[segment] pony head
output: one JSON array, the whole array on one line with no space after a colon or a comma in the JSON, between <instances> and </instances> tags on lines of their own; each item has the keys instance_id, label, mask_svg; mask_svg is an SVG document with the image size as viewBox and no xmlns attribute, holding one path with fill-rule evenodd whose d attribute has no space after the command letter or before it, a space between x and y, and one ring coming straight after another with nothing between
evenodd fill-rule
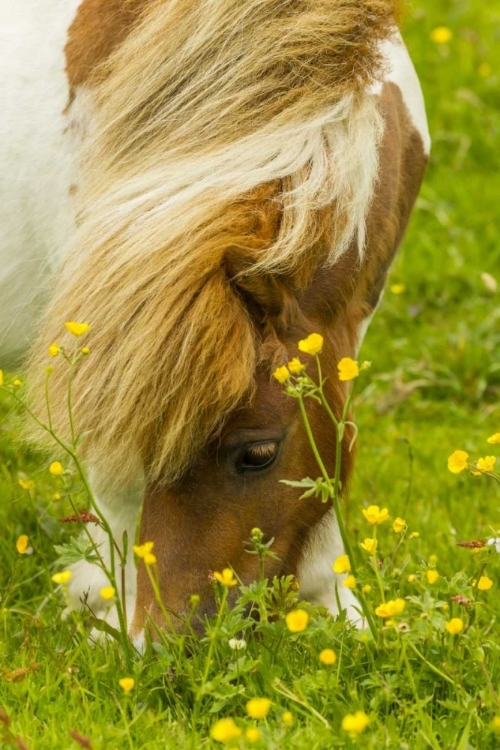
<instances>
[{"instance_id":1,"label":"pony head","mask_svg":"<svg viewBox=\"0 0 500 750\"><path fill-rule=\"evenodd\" d=\"M105 57L97 61L89 78L75 75L69 114L83 107L90 122L83 147L77 233L57 281L31 365L34 409L43 397L41 356L48 342L61 339L64 320L91 322L90 355L81 361L73 379L73 417L86 459L121 481L142 461L146 485L140 540L155 542L162 594L168 607L181 613L189 606L189 594L200 594L206 611L211 608L210 572L231 566L245 582L256 576L256 564L245 545L254 526L275 539L268 575L298 572L309 535L328 508L278 481L319 475L295 400L285 397L272 371L297 354L297 342L313 331L324 335L323 364L333 413L340 416L347 391L336 375L336 363L344 356L355 357L364 323L378 302L387 268L406 223L422 170L404 187L399 172L413 153L400 133L383 126L407 121L394 93L382 103L371 87L385 72L379 44L393 33L394 6L390 0L300 0L199 0L150 2ZM327 466L332 470L337 445L329 418L311 400L309 417ZM50 381L53 427L63 438L70 431L64 397L67 373L57 367ZM142 565L134 627L141 629L147 615L161 621ZM88 52L69 41L70 71ZM345 487L354 456L344 447L342 482ZM383 161L392 166L377 180Z\"/></svg>"}]
</instances>

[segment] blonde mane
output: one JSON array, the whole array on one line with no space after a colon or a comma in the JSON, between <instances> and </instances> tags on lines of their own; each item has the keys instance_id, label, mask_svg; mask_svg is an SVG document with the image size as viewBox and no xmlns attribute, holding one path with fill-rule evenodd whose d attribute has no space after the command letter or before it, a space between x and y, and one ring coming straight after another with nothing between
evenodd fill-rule
<instances>
[{"instance_id":1,"label":"blonde mane","mask_svg":"<svg viewBox=\"0 0 500 750\"><path fill-rule=\"evenodd\" d=\"M160 0L148 3L141 21L116 51L94 73L87 94L93 117L81 163L80 210L77 236L60 275L31 364L33 408L43 411L43 367L48 343L68 343L62 333L65 320L87 321L93 326L88 338L91 354L81 363L73 382L73 413L88 456L122 475L131 456L141 455L151 477L169 481L179 478L203 443L219 429L228 415L252 390L261 339L234 280L228 272L227 258L236 251L244 260L244 276L287 274L299 284L310 278L312 266L335 263L355 237L362 253L366 218L377 170L377 149L383 126L369 86L382 74L378 43L391 34L395 14L392 0ZM51 381L54 426L64 436L69 432L65 401L67 370L57 361ZM268 220L278 211L279 221Z\"/></svg>"}]
</instances>

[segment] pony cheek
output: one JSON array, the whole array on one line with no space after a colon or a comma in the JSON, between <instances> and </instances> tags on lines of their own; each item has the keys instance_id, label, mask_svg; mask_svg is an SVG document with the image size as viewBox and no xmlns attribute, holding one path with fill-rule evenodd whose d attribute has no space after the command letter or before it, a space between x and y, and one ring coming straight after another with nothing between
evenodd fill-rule
<instances>
[{"instance_id":1,"label":"pony cheek","mask_svg":"<svg viewBox=\"0 0 500 750\"><path fill-rule=\"evenodd\" d=\"M131 622L130 633L133 641L147 629L155 639L158 628L180 632L186 629L185 620L191 616L190 623L195 630L202 632L204 618L215 613L217 608L216 598L217 588L213 573L230 567L244 585L259 578L259 560L257 555L249 554L251 529L261 525L266 541L274 537L272 549L276 556L265 559L264 575L269 578L283 574L283 562L287 557L293 535L279 524L278 498L270 499L268 493L264 503L260 492L239 499L232 495L225 499L221 488L214 488L213 496L201 497L182 488L176 490L147 490L141 520L140 544L153 543L154 564L146 557L137 558L137 595L135 611ZM229 600L233 601L238 593L238 587L229 587ZM198 602L193 606L193 595Z\"/></svg>"}]
</instances>

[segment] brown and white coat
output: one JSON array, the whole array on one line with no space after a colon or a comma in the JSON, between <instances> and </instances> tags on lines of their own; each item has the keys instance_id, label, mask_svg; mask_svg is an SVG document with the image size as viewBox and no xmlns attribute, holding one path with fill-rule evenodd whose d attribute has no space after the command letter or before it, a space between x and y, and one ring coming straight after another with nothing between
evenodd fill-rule
<instances>
[{"instance_id":1,"label":"brown and white coat","mask_svg":"<svg viewBox=\"0 0 500 750\"><path fill-rule=\"evenodd\" d=\"M133 538L142 501L141 539L155 540L162 591L169 607L182 613L191 593L201 594L205 611L210 611L209 571L232 565L245 582L255 575L253 558L244 553L244 542L255 525L274 538L278 560L270 563L268 574L296 573L303 596L337 611L331 561L341 550L334 518L321 503L299 500L296 492L277 481L317 474L295 407L270 378L270 369L296 353L296 340L316 329L325 335L324 364L334 409L340 409L347 393L334 376L336 362L343 356L355 356L381 296L387 272L402 237L422 180L430 145L422 93L413 65L392 20L390 0L363 0L355 14L344 0L258 3L254 0L25 0L3 0L0 9L0 367L19 362L37 331L40 311L50 301L31 361L36 404L45 347L60 336L64 319L87 320L92 324L91 353L76 378L75 409L79 429L91 435L86 449L94 491L119 540L124 530ZM149 615L160 622L143 569L127 573L128 610L134 612L132 632L138 638ZM259 443L276 445L277 458L271 469L251 479L234 470L234 451ZM84 563L74 568L72 591L76 601L87 590L90 605L97 608L104 575ZM311 404L311 419L324 451L335 441L321 414ZM341 602L356 620L353 594L342 588ZM348 479L353 457L345 453L344 480ZM56 395L65 378L55 373ZM58 429L68 428L61 414Z\"/></svg>"}]
</instances>

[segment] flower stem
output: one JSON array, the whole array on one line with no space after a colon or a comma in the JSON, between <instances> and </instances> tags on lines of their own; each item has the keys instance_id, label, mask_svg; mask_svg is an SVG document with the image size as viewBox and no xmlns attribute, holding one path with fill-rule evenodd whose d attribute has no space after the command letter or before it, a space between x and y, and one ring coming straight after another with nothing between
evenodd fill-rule
<instances>
[{"instance_id":1,"label":"flower stem","mask_svg":"<svg viewBox=\"0 0 500 750\"><path fill-rule=\"evenodd\" d=\"M342 451L342 442L345 423L336 421L328 405L329 414L331 412L336 428L337 441L336 448L335 477L333 485L324 464L316 444L304 403L302 394L298 393L299 406L305 429L315 458L328 488L342 541L350 562L353 575L357 578L357 570L356 563L345 525L339 499ZM362 594L357 592L362 609L374 639L378 640L378 630L371 613ZM324 399L321 385L319 391L322 403ZM346 414L349 404L347 404L347 409L344 410Z\"/></svg>"}]
</instances>

